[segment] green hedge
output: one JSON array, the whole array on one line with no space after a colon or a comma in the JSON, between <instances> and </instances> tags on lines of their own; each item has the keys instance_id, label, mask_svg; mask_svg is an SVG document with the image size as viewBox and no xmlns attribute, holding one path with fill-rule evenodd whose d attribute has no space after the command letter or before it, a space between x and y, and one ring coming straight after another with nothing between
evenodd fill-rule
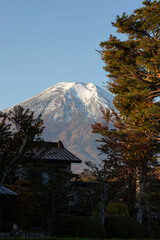
<instances>
[{"instance_id":1,"label":"green hedge","mask_svg":"<svg viewBox=\"0 0 160 240\"><path fill-rule=\"evenodd\" d=\"M80 238L84 237L95 238L104 238L106 235L104 227L99 223L99 221L92 218L86 217L73 217L75 218L65 219L61 220L57 222L56 233L56 235L75 237L80 237Z\"/></svg>"},{"instance_id":2,"label":"green hedge","mask_svg":"<svg viewBox=\"0 0 160 240\"><path fill-rule=\"evenodd\" d=\"M144 238L145 236L145 234L144 227L141 225L134 219L128 217L120 216L106 216L105 221L105 229L107 234L107 238L126 238L124 239L133 238Z\"/></svg>"},{"instance_id":3,"label":"green hedge","mask_svg":"<svg viewBox=\"0 0 160 240\"><path fill-rule=\"evenodd\" d=\"M113 203L108 203L106 207L106 215L109 216L107 215L116 216L114 215L119 216L124 216L129 217L129 213L128 206L125 204L121 202L115 202Z\"/></svg>"},{"instance_id":4,"label":"green hedge","mask_svg":"<svg viewBox=\"0 0 160 240\"><path fill-rule=\"evenodd\" d=\"M156 239L160 239L160 225L156 225L158 226L153 226L152 229L154 233L154 236Z\"/></svg>"}]
</instances>

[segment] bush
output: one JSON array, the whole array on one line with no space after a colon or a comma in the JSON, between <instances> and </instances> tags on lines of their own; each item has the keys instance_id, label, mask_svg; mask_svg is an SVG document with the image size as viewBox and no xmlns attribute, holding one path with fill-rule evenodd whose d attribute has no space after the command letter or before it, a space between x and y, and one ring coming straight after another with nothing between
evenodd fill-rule
<instances>
[{"instance_id":1,"label":"bush","mask_svg":"<svg viewBox=\"0 0 160 240\"><path fill-rule=\"evenodd\" d=\"M117 216L124 216L128 217L129 216L129 212L128 207L126 204L120 202L117 202L113 203L108 203L106 209L106 215Z\"/></svg>"},{"instance_id":2,"label":"bush","mask_svg":"<svg viewBox=\"0 0 160 240\"><path fill-rule=\"evenodd\" d=\"M141 225L134 219L128 217L120 216L106 216L105 221L105 229L107 234L107 238L144 238L145 236L145 234L144 227Z\"/></svg>"},{"instance_id":3,"label":"bush","mask_svg":"<svg viewBox=\"0 0 160 240\"><path fill-rule=\"evenodd\" d=\"M153 226L152 229L154 232L154 237L158 239L160 239L160 225L156 225L158 226Z\"/></svg>"},{"instance_id":4,"label":"bush","mask_svg":"<svg viewBox=\"0 0 160 240\"><path fill-rule=\"evenodd\" d=\"M103 238L106 236L104 227L99 223L99 221L92 218L86 217L73 217L75 218L65 219L61 220L57 222L56 233L56 235L66 236L73 237L82 237Z\"/></svg>"}]
</instances>

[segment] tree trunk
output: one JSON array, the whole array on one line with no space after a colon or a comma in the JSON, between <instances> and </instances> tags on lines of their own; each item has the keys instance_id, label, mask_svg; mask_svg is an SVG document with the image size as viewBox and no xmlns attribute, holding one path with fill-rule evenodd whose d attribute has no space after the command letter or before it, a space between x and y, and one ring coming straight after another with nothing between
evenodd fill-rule
<instances>
[{"instance_id":1,"label":"tree trunk","mask_svg":"<svg viewBox=\"0 0 160 240\"><path fill-rule=\"evenodd\" d=\"M23 152L28 140L28 136L27 134L24 138L22 143L20 147L19 148L17 155L13 158L9 164L9 165L6 166L5 170L4 170L2 175L0 179L0 185L3 185L4 181L5 182L8 175L12 170L17 162L19 161L22 156Z\"/></svg>"},{"instance_id":2,"label":"tree trunk","mask_svg":"<svg viewBox=\"0 0 160 240\"><path fill-rule=\"evenodd\" d=\"M136 217L136 210L135 212L136 208L136 171L134 171L134 172L129 180L128 189L128 202L129 212L131 217Z\"/></svg>"},{"instance_id":3,"label":"tree trunk","mask_svg":"<svg viewBox=\"0 0 160 240\"><path fill-rule=\"evenodd\" d=\"M49 198L48 207L47 211L48 210L47 218L48 226L48 230L51 236L55 236L55 229L56 213L56 204L55 195L51 190L49 193L48 191Z\"/></svg>"},{"instance_id":4,"label":"tree trunk","mask_svg":"<svg viewBox=\"0 0 160 240\"><path fill-rule=\"evenodd\" d=\"M137 220L141 225L143 221L144 206L144 202L145 186L145 177L144 175L140 181L140 189L139 196L138 207Z\"/></svg>"},{"instance_id":5,"label":"tree trunk","mask_svg":"<svg viewBox=\"0 0 160 240\"><path fill-rule=\"evenodd\" d=\"M99 210L99 219L102 224L103 226L105 222L106 207L107 197L107 186L104 182L102 185L101 192L101 196Z\"/></svg>"}]
</instances>

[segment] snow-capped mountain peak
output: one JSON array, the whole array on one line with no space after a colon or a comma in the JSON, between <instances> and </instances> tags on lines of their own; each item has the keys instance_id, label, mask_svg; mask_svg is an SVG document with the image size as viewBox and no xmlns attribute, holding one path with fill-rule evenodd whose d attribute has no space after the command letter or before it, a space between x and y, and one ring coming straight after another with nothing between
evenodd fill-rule
<instances>
[{"instance_id":1,"label":"snow-capped mountain peak","mask_svg":"<svg viewBox=\"0 0 160 240\"><path fill-rule=\"evenodd\" d=\"M97 86L91 83L73 82L61 82L51 87L37 95L21 103L23 107L32 109L37 115L41 114L47 122L52 121L50 122L57 121L70 121L74 114L80 113L85 117L92 118L92 120L96 120L101 115L100 111L100 107L109 108L113 108L112 102L113 96L104 90Z\"/></svg>"},{"instance_id":2,"label":"snow-capped mountain peak","mask_svg":"<svg viewBox=\"0 0 160 240\"><path fill-rule=\"evenodd\" d=\"M96 121L101 121L101 107L106 108L114 108L112 103L113 97L110 93L95 85L91 83L71 82L62 82L53 86L33 97L19 104L24 108L28 108L34 112L36 117L41 114L44 121L45 129L43 133L43 138L48 141L56 141L61 140L66 148L72 152L78 157L84 161L91 161L95 163L99 161L99 157L97 149L97 144L94 139L98 138L91 133L91 125ZM83 164L74 167L74 170L81 170L85 167L83 162ZM13 108L7 109L7 111Z\"/></svg>"}]
</instances>

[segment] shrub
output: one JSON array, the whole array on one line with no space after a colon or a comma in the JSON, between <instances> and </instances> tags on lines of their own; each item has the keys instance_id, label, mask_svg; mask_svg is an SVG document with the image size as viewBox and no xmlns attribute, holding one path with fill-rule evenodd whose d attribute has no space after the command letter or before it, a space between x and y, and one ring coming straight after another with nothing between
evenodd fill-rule
<instances>
[{"instance_id":1,"label":"shrub","mask_svg":"<svg viewBox=\"0 0 160 240\"><path fill-rule=\"evenodd\" d=\"M106 236L104 227L101 225L99 221L92 218L86 217L75 217L68 219L64 219L57 222L56 233L57 235L75 237L86 237L99 238L103 238Z\"/></svg>"},{"instance_id":2,"label":"shrub","mask_svg":"<svg viewBox=\"0 0 160 240\"><path fill-rule=\"evenodd\" d=\"M141 225L134 219L128 217L120 216L106 216L105 221L105 229L107 234L107 238L143 238L145 235L144 227Z\"/></svg>"},{"instance_id":3,"label":"shrub","mask_svg":"<svg viewBox=\"0 0 160 240\"><path fill-rule=\"evenodd\" d=\"M160 239L160 225L156 225L158 226L153 226L152 229L154 232L154 234L155 238Z\"/></svg>"},{"instance_id":4,"label":"shrub","mask_svg":"<svg viewBox=\"0 0 160 240\"><path fill-rule=\"evenodd\" d=\"M117 202L113 203L108 203L106 209L106 215L116 216L120 215L118 216L129 216L129 212L128 207L126 204L120 202Z\"/></svg>"}]
</instances>

